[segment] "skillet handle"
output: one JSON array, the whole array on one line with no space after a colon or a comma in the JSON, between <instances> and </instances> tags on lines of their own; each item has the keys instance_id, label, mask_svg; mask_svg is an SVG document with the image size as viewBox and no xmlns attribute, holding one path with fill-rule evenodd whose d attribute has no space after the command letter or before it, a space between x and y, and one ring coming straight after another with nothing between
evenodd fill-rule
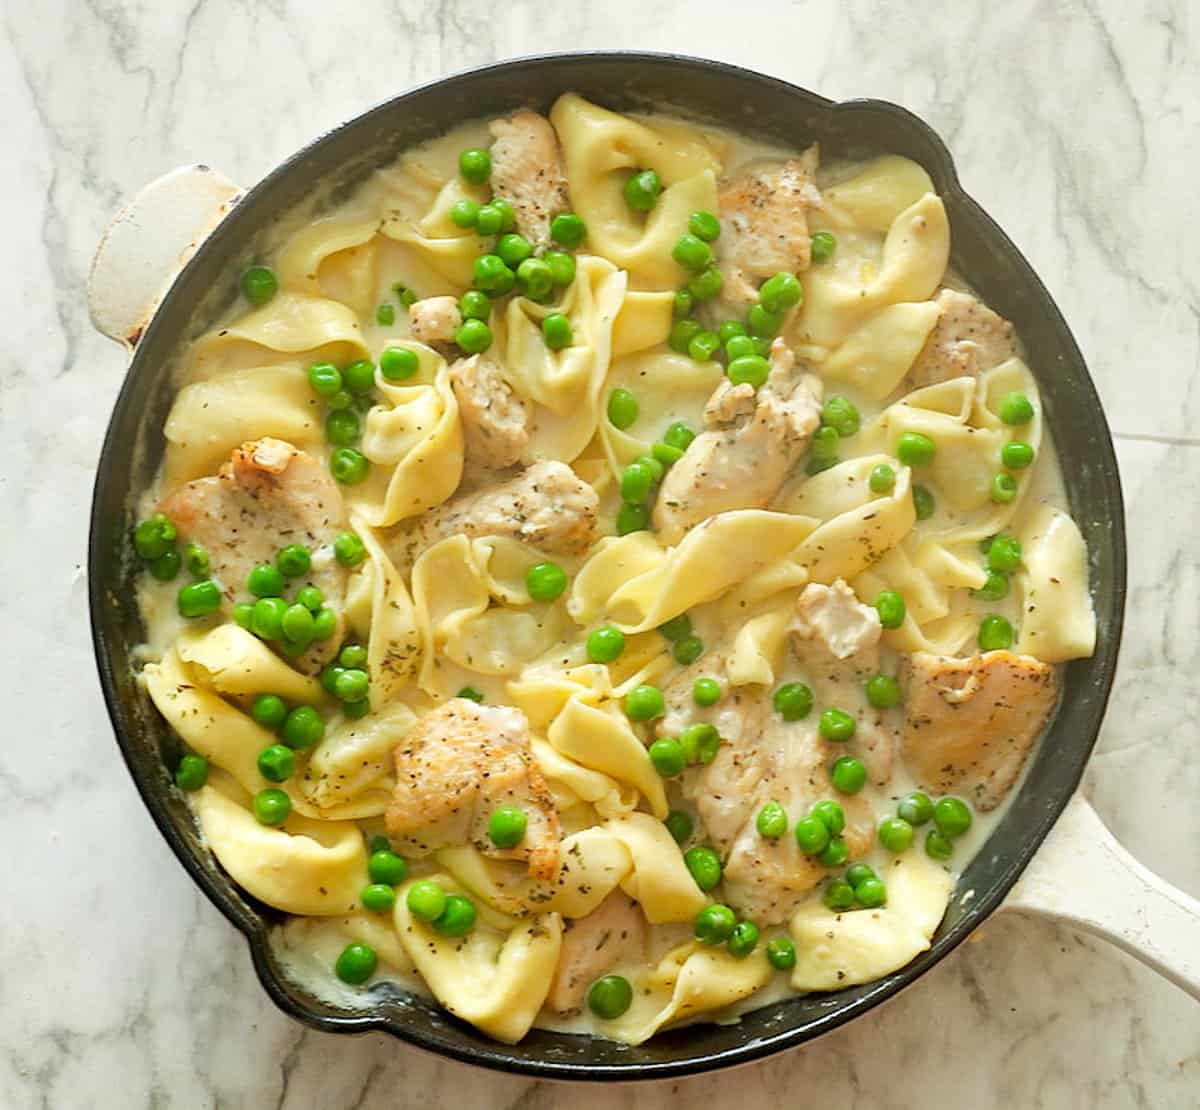
<instances>
[{"instance_id":1,"label":"skillet handle","mask_svg":"<svg viewBox=\"0 0 1200 1110\"><path fill-rule=\"evenodd\" d=\"M1002 908L1062 921L1114 943L1200 1001L1200 902L1157 877L1125 850L1099 818L1092 806L1079 793L1075 794L1040 849L1006 899Z\"/></svg>"},{"instance_id":2,"label":"skillet handle","mask_svg":"<svg viewBox=\"0 0 1200 1110\"><path fill-rule=\"evenodd\" d=\"M87 295L92 324L102 333L132 351L166 291L195 250L238 200L243 191L220 173L203 164L179 167L145 186L110 222L96 251L89 276Z\"/></svg>"}]
</instances>

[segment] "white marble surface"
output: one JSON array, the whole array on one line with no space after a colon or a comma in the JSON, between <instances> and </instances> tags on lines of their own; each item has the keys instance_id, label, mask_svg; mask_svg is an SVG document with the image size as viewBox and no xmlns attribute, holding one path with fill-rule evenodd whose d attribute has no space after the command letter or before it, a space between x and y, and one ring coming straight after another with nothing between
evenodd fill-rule
<instances>
[{"instance_id":1,"label":"white marble surface","mask_svg":"<svg viewBox=\"0 0 1200 1110\"><path fill-rule=\"evenodd\" d=\"M1140 859L1200 896L1200 762L1195 756L1200 715L1200 517L1200 205L1200 21L1190 0L934 0L920 5L859 1L741 4L733 27L717 0L609 0L602 4L409 2L54 0L2 8L0 98L10 154L0 185L5 204L6 263L0 270L5 338L0 358L0 493L6 541L0 547L0 611L13 651L3 672L7 727L0 748L0 843L10 861L0 911L0 1105L7 1107L487 1107L740 1105L746 1110L804 1103L860 1107L1179 1107L1200 1105L1200 1006L1114 950L1040 922L1002 918L889 1006L800 1051L725 1075L654 1087L569 1090L438 1062L379 1034L350 1040L305 1031L273 1009L257 985L242 940L192 887L145 816L118 756L101 703L89 646L82 565L93 467L124 359L87 327L83 287L90 255L109 214L142 183L180 162L207 161L248 185L313 134L418 81L504 56L583 47L635 47L709 54L785 77L834 97L873 95L903 102L932 122L954 150L964 183L1022 246L1059 300L1089 358L1117 434L1131 518L1131 606L1121 673L1087 786L1103 817Z\"/></svg>"}]
</instances>

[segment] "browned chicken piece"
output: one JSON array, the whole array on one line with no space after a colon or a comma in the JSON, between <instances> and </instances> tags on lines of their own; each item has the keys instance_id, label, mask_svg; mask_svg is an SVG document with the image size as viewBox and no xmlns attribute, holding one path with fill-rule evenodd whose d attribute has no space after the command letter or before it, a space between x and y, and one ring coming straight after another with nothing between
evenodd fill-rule
<instances>
[{"instance_id":1,"label":"browned chicken piece","mask_svg":"<svg viewBox=\"0 0 1200 1110\"><path fill-rule=\"evenodd\" d=\"M168 496L159 508L175 522L182 539L202 545L210 556L212 571L230 602L246 597L246 578L257 563L273 563L280 548L289 544L303 544L315 554L306 578L292 580L298 586L317 585L339 622L333 636L312 646L292 664L308 673L315 673L338 650L342 628L341 618L348 572L332 557L331 544L346 525L346 511L338 488L323 462L283 441L265 438L237 447L217 475L190 481Z\"/></svg>"},{"instance_id":2,"label":"browned chicken piece","mask_svg":"<svg viewBox=\"0 0 1200 1110\"><path fill-rule=\"evenodd\" d=\"M810 240L806 211L821 201L813 179L819 162L819 149L815 144L794 160L753 164L721 188L718 198L723 231L716 245L721 267L726 276L721 299L733 308L745 308L757 299L758 287L766 279L779 272L798 273L808 268L810 261Z\"/></svg>"},{"instance_id":3,"label":"browned chicken piece","mask_svg":"<svg viewBox=\"0 0 1200 1110\"><path fill-rule=\"evenodd\" d=\"M882 628L878 613L874 607L862 604L849 586L840 577L831 586L815 583L808 584L798 597L795 635L802 639L816 639L833 657L843 660L875 647L880 640Z\"/></svg>"},{"instance_id":4,"label":"browned chicken piece","mask_svg":"<svg viewBox=\"0 0 1200 1110\"><path fill-rule=\"evenodd\" d=\"M903 392L963 376L975 376L1017 355L1014 326L971 295L944 288L935 299L941 310L939 318L901 387Z\"/></svg>"},{"instance_id":5,"label":"browned chicken piece","mask_svg":"<svg viewBox=\"0 0 1200 1110\"><path fill-rule=\"evenodd\" d=\"M557 136L547 118L523 108L507 118L493 120L488 126L494 139L491 149L492 164L491 183L494 195L507 200L513 205L518 231L538 249L548 246L550 242L549 228L552 218L569 207L567 183Z\"/></svg>"},{"instance_id":6,"label":"browned chicken piece","mask_svg":"<svg viewBox=\"0 0 1200 1110\"><path fill-rule=\"evenodd\" d=\"M1032 746L1052 716L1060 693L1059 669L1034 658L1005 651L992 651L962 659L915 652L907 664L906 687L907 722L903 737L903 755L921 786L931 792L964 794L981 812L995 808L1013 785Z\"/></svg>"},{"instance_id":7,"label":"browned chicken piece","mask_svg":"<svg viewBox=\"0 0 1200 1110\"><path fill-rule=\"evenodd\" d=\"M457 300L452 296L436 296L415 301L409 307L410 330L413 339L426 344L453 342L462 319Z\"/></svg>"},{"instance_id":8,"label":"browned chicken piece","mask_svg":"<svg viewBox=\"0 0 1200 1110\"><path fill-rule=\"evenodd\" d=\"M653 523L664 543L676 544L691 527L715 514L732 510L765 508L776 494L820 423L820 382L796 366L793 354L780 338L772 347L770 378L756 393L751 385L722 382L707 403L704 417L706 426L664 478L654 508Z\"/></svg>"},{"instance_id":9,"label":"browned chicken piece","mask_svg":"<svg viewBox=\"0 0 1200 1110\"><path fill-rule=\"evenodd\" d=\"M597 538L598 496L592 487L578 478L568 465L558 461L539 461L508 481L477 492L462 494L424 515L416 526L397 534L392 550L396 563L410 565L421 551L442 539L459 533L471 538L486 536L512 536L547 552L578 555L586 551Z\"/></svg>"},{"instance_id":10,"label":"browned chicken piece","mask_svg":"<svg viewBox=\"0 0 1200 1110\"><path fill-rule=\"evenodd\" d=\"M449 369L450 382L457 400L466 443L467 460L483 469L503 469L517 465L522 461L529 443L527 406L503 377L497 364L483 355L475 355L456 361Z\"/></svg>"},{"instance_id":11,"label":"browned chicken piece","mask_svg":"<svg viewBox=\"0 0 1200 1110\"><path fill-rule=\"evenodd\" d=\"M489 857L526 862L531 879L550 883L558 874L560 834L558 815L548 787L531 752L528 722L521 710L511 707L480 705L468 699L454 698L419 719L394 750L397 784L384 818L389 836L403 851L422 857L441 848L469 843ZM526 836L516 848L498 849L487 834L491 813L502 806L517 806L526 814Z\"/></svg>"},{"instance_id":12,"label":"browned chicken piece","mask_svg":"<svg viewBox=\"0 0 1200 1110\"><path fill-rule=\"evenodd\" d=\"M565 921L559 960L546 1004L554 1012L565 1014L581 1010L588 989L592 982L619 964L639 964L645 961L646 919L638 905L618 889L610 894L598 907L585 917Z\"/></svg>"}]
</instances>

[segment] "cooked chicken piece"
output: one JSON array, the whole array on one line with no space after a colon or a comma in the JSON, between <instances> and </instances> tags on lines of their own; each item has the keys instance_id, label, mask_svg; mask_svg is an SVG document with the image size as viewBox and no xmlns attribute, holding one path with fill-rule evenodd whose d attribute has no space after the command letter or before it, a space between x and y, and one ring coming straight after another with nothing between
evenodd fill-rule
<instances>
[{"instance_id":1,"label":"cooked chicken piece","mask_svg":"<svg viewBox=\"0 0 1200 1110\"><path fill-rule=\"evenodd\" d=\"M1017 355L1014 326L971 295L944 288L935 300L942 310L938 320L908 374L902 388L906 391L962 376L974 376Z\"/></svg>"},{"instance_id":2,"label":"cooked chicken piece","mask_svg":"<svg viewBox=\"0 0 1200 1110\"><path fill-rule=\"evenodd\" d=\"M779 338L772 347L770 377L756 394L751 385L722 382L709 400L705 412L706 430L698 435L663 480L654 509L654 525L665 543L677 543L689 528L716 513L738 509L764 508L777 493L820 422L820 381L796 367L793 352Z\"/></svg>"},{"instance_id":3,"label":"cooked chicken piece","mask_svg":"<svg viewBox=\"0 0 1200 1110\"><path fill-rule=\"evenodd\" d=\"M409 319L412 338L420 342L428 344L437 342L448 343L454 341L456 332L463 322L457 301L452 295L425 298L416 301L409 306Z\"/></svg>"},{"instance_id":4,"label":"cooked chicken piece","mask_svg":"<svg viewBox=\"0 0 1200 1110\"><path fill-rule=\"evenodd\" d=\"M507 200L513 205L518 231L538 249L546 247L550 242L549 229L552 218L569 207L566 176L556 134L548 120L535 112L523 109L506 118L494 120L488 125L494 140L491 148L492 164L491 183L494 195Z\"/></svg>"},{"instance_id":5,"label":"cooked chicken piece","mask_svg":"<svg viewBox=\"0 0 1200 1110\"><path fill-rule=\"evenodd\" d=\"M645 960L646 920L637 903L617 889L584 918L565 921L558 966L546 1003L551 1010L563 1014L579 1011L583 1006L587 990L594 981L620 963L639 964Z\"/></svg>"},{"instance_id":6,"label":"cooked chicken piece","mask_svg":"<svg viewBox=\"0 0 1200 1110\"><path fill-rule=\"evenodd\" d=\"M167 497L159 508L174 521L183 539L203 546L210 556L212 571L230 602L246 597L246 579L256 564L273 563L280 547L300 543L314 552L312 566L306 578L293 580L297 586L312 584L320 589L339 622L334 635L314 645L293 663L308 674L317 671L338 650L342 628L341 619L348 572L332 557L331 544L346 525L346 511L338 488L323 462L281 440L266 438L237 447L217 475L190 481Z\"/></svg>"},{"instance_id":7,"label":"cooked chicken piece","mask_svg":"<svg viewBox=\"0 0 1200 1110\"><path fill-rule=\"evenodd\" d=\"M446 846L470 843L488 857L526 862L531 879L550 883L559 870L560 831L557 811L546 783L531 751L528 721L516 707L482 706L468 699L454 698L417 720L394 751L397 784L384 818L390 838L413 856L424 856ZM523 809L528 823L523 841L512 849L498 849L487 834L492 811L508 804Z\"/></svg>"},{"instance_id":8,"label":"cooked chicken piece","mask_svg":"<svg viewBox=\"0 0 1200 1110\"><path fill-rule=\"evenodd\" d=\"M840 577L830 586L814 583L807 585L798 599L795 634L802 639L817 639L835 658L844 660L876 645L879 641L882 629L878 613L874 607L862 604L849 586Z\"/></svg>"},{"instance_id":9,"label":"cooked chicken piece","mask_svg":"<svg viewBox=\"0 0 1200 1110\"><path fill-rule=\"evenodd\" d=\"M497 364L481 354L456 361L449 369L450 382L457 400L465 437L467 459L478 467L489 469L503 469L520 463L528 446L529 436L527 428L528 412L525 404L503 377Z\"/></svg>"},{"instance_id":10,"label":"cooked chicken piece","mask_svg":"<svg viewBox=\"0 0 1200 1110\"><path fill-rule=\"evenodd\" d=\"M1032 657L1004 651L992 651L962 659L917 652L908 660L905 701L908 718L903 737L903 754L920 785L933 793L963 793L981 812L996 808L1016 780L1032 746L1053 715L1060 691L1059 670Z\"/></svg>"},{"instance_id":11,"label":"cooked chicken piece","mask_svg":"<svg viewBox=\"0 0 1200 1110\"><path fill-rule=\"evenodd\" d=\"M449 535L462 534L471 538L494 535L513 536L544 551L581 555L596 539L598 499L594 489L577 477L568 465L558 461L540 461L508 481L477 492L460 495L422 517L416 527L398 534L393 554L397 562L410 565L421 551Z\"/></svg>"},{"instance_id":12,"label":"cooked chicken piece","mask_svg":"<svg viewBox=\"0 0 1200 1110\"><path fill-rule=\"evenodd\" d=\"M757 163L746 168L737 178L723 185L718 197L723 231L716 245L721 267L726 276L721 299L733 307L743 308L756 301L760 283L779 272L797 273L808 268L810 260L810 241L806 210L820 202L820 196L813 181L819 159L819 148L814 144L798 158L781 163Z\"/></svg>"}]
</instances>

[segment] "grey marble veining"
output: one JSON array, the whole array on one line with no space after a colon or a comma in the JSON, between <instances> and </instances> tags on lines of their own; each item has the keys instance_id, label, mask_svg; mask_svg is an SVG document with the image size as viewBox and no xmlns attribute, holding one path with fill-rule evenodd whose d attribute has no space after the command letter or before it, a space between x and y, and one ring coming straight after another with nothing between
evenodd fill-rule
<instances>
[{"instance_id":1,"label":"grey marble veining","mask_svg":"<svg viewBox=\"0 0 1200 1110\"><path fill-rule=\"evenodd\" d=\"M1200 204L1200 18L1189 0L1038 0L889 3L858 0L726 5L710 0L614 0L601 4L382 2L60 0L2 8L0 98L10 154L3 180L7 262L0 270L6 341L0 350L0 495L6 539L0 547L0 607L11 650L2 675L7 731L0 749L0 841L9 859L0 928L0 1107L489 1107L742 1105L746 1110L804 1103L851 1107L1186 1107L1200 1105L1200 1007L1117 951L1044 923L1002 917L889 1006L799 1051L734 1072L669 1085L579 1090L493 1075L432 1059L380 1035L339 1039L303 1030L271 1007L256 982L242 940L191 886L146 817L111 740L89 651L82 566L92 472L124 360L88 328L83 291L90 255L110 213L144 182L177 164L204 160L248 185L311 136L413 83L496 58L570 48L634 47L706 54L774 73L837 98L860 95L897 99L927 118L951 145L964 183L1025 251L1062 305L1089 360L1116 432L1129 505L1131 590L1127 640L1111 710L1086 784L1103 817L1138 857L1189 892L1200 895L1200 765L1195 755L1200 704L1200 519Z\"/></svg>"}]
</instances>

